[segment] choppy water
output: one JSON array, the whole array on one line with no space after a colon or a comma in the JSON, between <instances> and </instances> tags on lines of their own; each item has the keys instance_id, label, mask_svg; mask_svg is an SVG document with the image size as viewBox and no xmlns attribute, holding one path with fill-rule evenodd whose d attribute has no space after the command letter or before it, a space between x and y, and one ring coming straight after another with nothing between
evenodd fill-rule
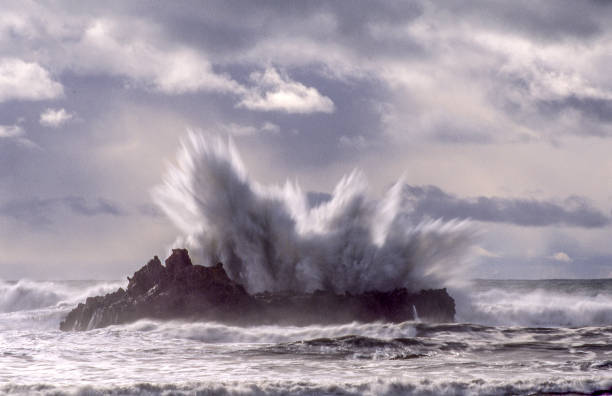
<instances>
[{"instance_id":1,"label":"choppy water","mask_svg":"<svg viewBox=\"0 0 612 396\"><path fill-rule=\"evenodd\" d=\"M424 395L582 393L612 391L612 280L547 280L543 281L477 281L469 288L450 292L458 302L458 323L437 325L409 322L397 324L349 324L340 326L281 327L277 326L233 327L215 323L195 323L146 321L77 333L65 333L58 330L59 321L78 302L86 297L114 290L123 283L101 282L0 282L0 392L12 394L224 394L228 395L293 394L359 395L364 394L420 394Z\"/></svg>"}]
</instances>

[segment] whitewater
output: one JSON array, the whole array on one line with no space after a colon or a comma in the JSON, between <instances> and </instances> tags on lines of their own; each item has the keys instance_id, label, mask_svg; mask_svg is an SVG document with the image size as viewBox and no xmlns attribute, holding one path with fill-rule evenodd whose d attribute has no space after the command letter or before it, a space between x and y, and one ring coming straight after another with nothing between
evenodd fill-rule
<instances>
[{"instance_id":1,"label":"whitewater","mask_svg":"<svg viewBox=\"0 0 612 396\"><path fill-rule=\"evenodd\" d=\"M231 141L191 133L184 141L177 160L152 197L180 232L172 247L188 247L196 264L211 265L221 260L231 277L252 292L267 291L309 292L320 289L343 293L377 289L446 287L456 302L456 323L431 324L414 321L399 323L352 323L330 326L230 326L223 323L149 320L80 332L61 332L58 325L67 313L87 297L101 295L126 286L127 281L68 281L0 280L0 393L32 395L406 395L612 394L612 280L470 280L465 277L476 232L470 222L413 218L409 200L404 199L402 179L392 185L381 197L370 196L365 178L358 170L342 179L329 196L314 203L295 181L271 187L252 180Z\"/></svg>"},{"instance_id":2,"label":"whitewater","mask_svg":"<svg viewBox=\"0 0 612 396\"><path fill-rule=\"evenodd\" d=\"M283 185L262 185L250 177L234 144L219 137L207 138L201 134L190 132L182 144L176 165L171 166L164 178L164 183L153 191L154 200L181 232L174 246L188 248L196 262L211 266L220 261L232 279L245 286L249 292L278 291L311 292L317 290L340 292L386 291L404 287L414 291L444 285L458 278L469 264L467 258L475 233L466 221L443 222L436 219L426 219L416 222L410 217L412 208L404 193L404 183L402 179L393 184L383 196L377 199L370 196L367 181L362 172L356 170L339 180L328 200L312 204L297 182L288 181Z\"/></svg>"},{"instance_id":3,"label":"whitewater","mask_svg":"<svg viewBox=\"0 0 612 396\"><path fill-rule=\"evenodd\" d=\"M260 395L264 394L385 395L555 394L569 392L588 394L612 388L612 280L473 281L469 284L470 300L459 301L457 324L429 324L414 322L391 324L378 323L296 327L286 326L237 327L207 322L165 322L145 320L134 323L81 332L62 332L58 330L59 322L76 303L88 296L111 291L126 284L120 282L83 281L21 282L0 282L0 394L77 395L157 395Z\"/></svg>"}]
</instances>

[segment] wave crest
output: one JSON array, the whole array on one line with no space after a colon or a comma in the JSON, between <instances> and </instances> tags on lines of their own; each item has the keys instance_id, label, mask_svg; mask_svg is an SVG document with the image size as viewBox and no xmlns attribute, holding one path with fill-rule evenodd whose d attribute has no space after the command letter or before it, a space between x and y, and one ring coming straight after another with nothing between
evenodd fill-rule
<instances>
[{"instance_id":1,"label":"wave crest","mask_svg":"<svg viewBox=\"0 0 612 396\"><path fill-rule=\"evenodd\" d=\"M82 301L88 297L107 293L114 290L119 287L124 285L125 282L91 282L86 285L71 284L70 282L34 281L24 279L17 282L12 282L0 281L0 313L6 313L32 310L56 306L70 306Z\"/></svg>"},{"instance_id":2,"label":"wave crest","mask_svg":"<svg viewBox=\"0 0 612 396\"><path fill-rule=\"evenodd\" d=\"M505 326L550 327L562 326L566 327L605 326L612 324L612 296L609 292L603 291L590 295L569 292L561 289L555 291L538 288L529 291L523 290L514 290L507 287L503 289L499 288L482 291L472 291L468 297L464 298L457 293L453 294L458 297L457 312L457 320L461 322L477 323L486 325Z\"/></svg>"}]
</instances>

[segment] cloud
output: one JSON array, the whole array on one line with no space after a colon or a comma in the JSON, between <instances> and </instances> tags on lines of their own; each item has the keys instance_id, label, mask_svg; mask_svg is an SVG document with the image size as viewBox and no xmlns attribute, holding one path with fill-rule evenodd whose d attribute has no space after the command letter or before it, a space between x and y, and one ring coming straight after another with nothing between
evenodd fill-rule
<instances>
[{"instance_id":1,"label":"cloud","mask_svg":"<svg viewBox=\"0 0 612 396\"><path fill-rule=\"evenodd\" d=\"M86 216L104 215L121 216L126 214L119 204L103 198L98 198L92 201L90 201L82 197L69 196L64 198L59 201L65 205L74 213Z\"/></svg>"},{"instance_id":2,"label":"cloud","mask_svg":"<svg viewBox=\"0 0 612 396\"><path fill-rule=\"evenodd\" d=\"M353 83L373 80L383 84L391 91L388 117L398 121L386 125L393 136L420 135L445 143L491 143L507 139L590 132L603 136L612 135L612 126L584 126L581 117L605 116L606 106L592 102L612 97L612 84L606 73L611 45L607 23L611 8L596 2L581 4L580 8L567 1L562 7L519 1L509 5L499 1L465 3L453 1L438 3L411 1L400 4L377 3L366 15L355 13L350 5L314 3L279 7L258 3L247 6L211 2L204 13L187 4L174 7L162 6L151 9L137 5L115 5L99 13L68 12L61 7L37 5L6 10L0 29L15 52L32 57L41 41L47 49L40 58L53 69L125 77L127 85L135 85L172 95L199 92L221 92L236 95L238 106L258 111L279 111L289 113L334 112L339 102L336 97L322 95L321 88L293 81L269 66L265 72L254 73L256 86L251 89L241 82L239 73L259 70L273 63L283 70L305 70L334 79ZM552 101L579 114L576 118L552 117L545 104ZM264 87L266 79L272 80L272 87Z\"/></svg>"},{"instance_id":3,"label":"cloud","mask_svg":"<svg viewBox=\"0 0 612 396\"><path fill-rule=\"evenodd\" d=\"M40 114L40 124L46 126L55 128L67 122L73 118L73 114L68 113L64 108L58 109L54 109L48 108Z\"/></svg>"},{"instance_id":4,"label":"cloud","mask_svg":"<svg viewBox=\"0 0 612 396\"><path fill-rule=\"evenodd\" d=\"M263 73L259 72L255 72L251 74L250 78L256 85L252 90L246 93L238 106L252 110L263 111L283 111L289 113L302 113L302 114L319 112L328 113L333 113L335 108L334 104L331 99L320 94L316 88L306 86L301 83L291 80L286 74L282 74L273 68L267 68Z\"/></svg>"},{"instance_id":5,"label":"cloud","mask_svg":"<svg viewBox=\"0 0 612 396\"><path fill-rule=\"evenodd\" d=\"M368 146L368 142L364 136L360 135L352 136L342 135L339 139L340 146L349 148L362 149L366 148Z\"/></svg>"},{"instance_id":6,"label":"cloud","mask_svg":"<svg viewBox=\"0 0 612 396\"><path fill-rule=\"evenodd\" d=\"M0 125L0 142L3 138L8 141L16 143L19 145L29 148L40 148L36 143L25 137L26 133L25 129L19 124L12 125Z\"/></svg>"},{"instance_id":7,"label":"cloud","mask_svg":"<svg viewBox=\"0 0 612 396\"><path fill-rule=\"evenodd\" d=\"M490 251L480 246L474 246L474 251L477 256L489 258L500 258L503 257L499 254Z\"/></svg>"},{"instance_id":8,"label":"cloud","mask_svg":"<svg viewBox=\"0 0 612 396\"><path fill-rule=\"evenodd\" d=\"M560 262L564 262L568 263L573 261L573 260L567 253L563 252L558 252L548 257L550 259Z\"/></svg>"},{"instance_id":9,"label":"cloud","mask_svg":"<svg viewBox=\"0 0 612 396\"><path fill-rule=\"evenodd\" d=\"M53 81L48 71L37 63L33 62L27 62L17 58L4 58L0 60L0 103L12 100L40 100L53 99L63 95L63 88L60 83Z\"/></svg>"},{"instance_id":10,"label":"cloud","mask_svg":"<svg viewBox=\"0 0 612 396\"><path fill-rule=\"evenodd\" d=\"M500 1L477 0L469 4L453 0L448 2L446 8L457 16L473 22L478 21L490 30L501 31L513 31L522 36L544 41L558 41L566 39L593 39L605 32L605 22L609 9L605 1L591 1L579 4L569 1L561 0L555 7L545 3L537 3L527 0L518 0L511 3ZM580 18L575 17L580 14Z\"/></svg>"},{"instance_id":11,"label":"cloud","mask_svg":"<svg viewBox=\"0 0 612 396\"><path fill-rule=\"evenodd\" d=\"M126 214L119 204L103 198L98 198L91 200L77 196L68 196L59 198L33 198L29 199L13 200L0 204L0 216L8 217L33 226L46 226L53 223L56 215L62 211L67 211L73 214L83 216L109 215L114 216L122 216Z\"/></svg>"},{"instance_id":12,"label":"cloud","mask_svg":"<svg viewBox=\"0 0 612 396\"><path fill-rule=\"evenodd\" d=\"M268 122L263 122L260 126L256 127L251 125L246 125L234 123L223 124L217 127L218 130L232 136L251 136L260 133L267 133L278 134L280 131L280 127L274 123Z\"/></svg>"},{"instance_id":13,"label":"cloud","mask_svg":"<svg viewBox=\"0 0 612 396\"><path fill-rule=\"evenodd\" d=\"M570 95L556 100L543 100L538 103L541 110L545 112L549 112L556 116L562 115L572 110L581 113L584 118L594 120L592 121L608 124L612 123L612 95L608 98L582 98L574 95ZM583 133L588 134L592 131L587 128Z\"/></svg>"},{"instance_id":14,"label":"cloud","mask_svg":"<svg viewBox=\"0 0 612 396\"><path fill-rule=\"evenodd\" d=\"M534 261L559 251L570 253L577 269L595 248L610 253L605 236L611 215L606 209L610 190L605 185L612 141L612 76L607 72L612 61L612 7L599 1L549 3L524 0L427 1L361 2L239 3L214 0L199 8L189 1L148 7L144 2L84 3L71 8L60 2L5 2L0 17L0 64L27 71L22 83L0 84L0 153L0 202L13 202L16 198L82 196L86 202L57 201L44 213L50 222L62 220L84 239L96 240L99 224L128 224L120 238L114 229L107 240L120 240L133 230L141 237L146 210L135 207L121 221L108 214L92 218L78 212L95 213L97 193L110 190L122 202L143 202L164 158L171 158L179 135L187 125L206 130L224 127L246 152L250 171L272 182L296 177L309 189L329 189L329 180L359 166L369 173L377 191L404 171L413 184L437 184L448 197L433 195L414 201L417 216L472 217L489 231L483 247L510 260L533 249ZM84 118L78 132L47 135L39 123L40 112L48 108ZM36 103L16 96L34 97L31 80L51 89L63 101ZM588 253L578 254L568 243L549 244L559 232L580 243ZM524 191L537 189L539 200L509 198L506 191ZM595 203L562 200L575 191ZM21 225L3 213L8 235ZM44 147L44 151L20 149L32 139ZM25 219L37 210L35 204L19 213ZM142 245L157 246L150 231ZM28 249L35 244L24 234L22 243Z\"/></svg>"},{"instance_id":15,"label":"cloud","mask_svg":"<svg viewBox=\"0 0 612 396\"><path fill-rule=\"evenodd\" d=\"M240 100L237 106L258 111L282 111L290 113L334 112L334 106L332 100L320 94L317 89L292 80L285 74L281 74L273 68L268 68L263 72L254 72L249 76L253 86L247 87L234 80L228 73L216 73L207 54L189 46L168 42L147 25L132 29L114 21L106 19L98 19L91 23L86 30L83 38L76 50L86 61L77 68L85 70L94 70L127 77L146 88L173 95L200 92L217 92L236 95Z\"/></svg>"},{"instance_id":16,"label":"cloud","mask_svg":"<svg viewBox=\"0 0 612 396\"><path fill-rule=\"evenodd\" d=\"M72 50L82 61L73 66L82 72L95 72L128 77L134 83L143 87L167 94L175 95L198 92L217 92L236 95L240 100L237 106L255 111L281 111L289 113L310 113L319 112L330 113L334 111L334 104L329 98L320 94L317 89L292 80L285 74L281 74L273 68L268 68L263 72L254 72L249 76L253 86L247 87L233 79L228 73L216 73L207 54L192 47L170 42L161 37L159 33L146 24L133 28L109 19L97 19L89 24L80 43Z\"/></svg>"},{"instance_id":17,"label":"cloud","mask_svg":"<svg viewBox=\"0 0 612 396\"><path fill-rule=\"evenodd\" d=\"M86 29L82 40L74 50L85 60L75 66L82 71L93 70L127 77L144 86L168 94L181 94L200 91L233 92L242 92L243 88L228 76L214 72L210 63L203 54L189 47L166 42L147 26L133 29L109 19L99 19L92 22Z\"/></svg>"},{"instance_id":18,"label":"cloud","mask_svg":"<svg viewBox=\"0 0 612 396\"><path fill-rule=\"evenodd\" d=\"M563 225L575 227L592 228L604 227L610 224L610 217L592 206L584 199L579 197L570 197L561 203L519 198L515 199L495 197L485 197L461 198L448 194L434 186L418 187L406 185L404 189L405 202L413 207L415 217L425 217L450 219L457 218L470 218L477 221L503 223L525 226L544 226Z\"/></svg>"},{"instance_id":19,"label":"cloud","mask_svg":"<svg viewBox=\"0 0 612 396\"><path fill-rule=\"evenodd\" d=\"M25 130L19 125L0 125L0 138L16 138L24 135L25 134Z\"/></svg>"},{"instance_id":20,"label":"cloud","mask_svg":"<svg viewBox=\"0 0 612 396\"><path fill-rule=\"evenodd\" d=\"M275 134L280 132L281 130L281 128L276 124L270 122L266 122L261 126L260 130L264 132L267 132Z\"/></svg>"}]
</instances>

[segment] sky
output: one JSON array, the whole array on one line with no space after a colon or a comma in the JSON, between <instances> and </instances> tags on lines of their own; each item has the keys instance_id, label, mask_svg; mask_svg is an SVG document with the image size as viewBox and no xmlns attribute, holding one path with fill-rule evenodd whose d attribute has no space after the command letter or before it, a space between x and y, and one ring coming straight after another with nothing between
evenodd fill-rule
<instances>
[{"instance_id":1,"label":"sky","mask_svg":"<svg viewBox=\"0 0 612 396\"><path fill-rule=\"evenodd\" d=\"M585 278L612 277L612 72L612 3L607 1L404 1L400 2L146 1L8 1L0 12L0 279L116 279L133 272L155 254L165 256L178 231L154 204L151 197L188 130L233 139L253 179L273 185L296 179L313 196L325 197L344 174L360 168L369 180L372 198L380 195L402 176L405 196L415 206L414 218L470 219L479 230L470 278Z\"/></svg>"}]
</instances>

